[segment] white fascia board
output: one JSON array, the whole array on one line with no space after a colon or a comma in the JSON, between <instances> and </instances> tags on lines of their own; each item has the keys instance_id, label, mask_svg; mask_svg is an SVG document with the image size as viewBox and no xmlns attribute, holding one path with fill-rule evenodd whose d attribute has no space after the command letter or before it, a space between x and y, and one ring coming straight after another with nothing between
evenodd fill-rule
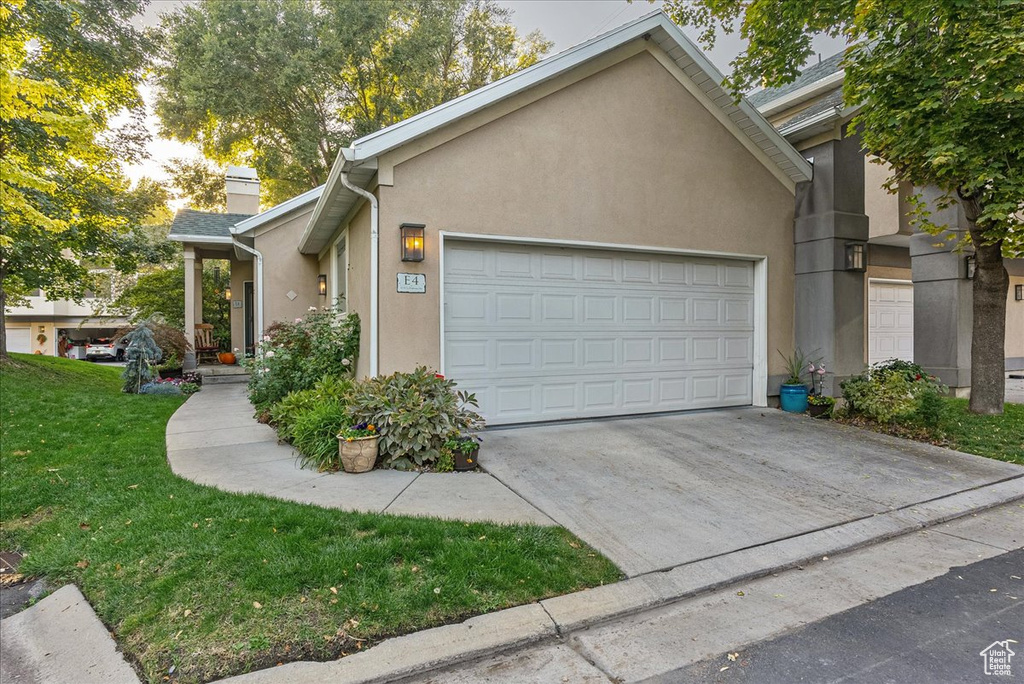
<instances>
[{"instance_id":1,"label":"white fascia board","mask_svg":"<svg viewBox=\"0 0 1024 684\"><path fill-rule=\"evenodd\" d=\"M580 65L601 54L657 28L673 24L664 13L658 10L593 39L540 61L528 68L477 89L410 118L354 141L350 150L346 150L346 159L355 164L376 157L383 153L427 134L450 123L557 76Z\"/></svg>"},{"instance_id":2,"label":"white fascia board","mask_svg":"<svg viewBox=\"0 0 1024 684\"><path fill-rule=\"evenodd\" d=\"M844 80L845 72L841 70L821 79L780 97L761 105L757 109L762 115L767 117L801 103L825 92L832 90Z\"/></svg>"},{"instance_id":3,"label":"white fascia board","mask_svg":"<svg viewBox=\"0 0 1024 684\"><path fill-rule=\"evenodd\" d=\"M855 113L861 108L859 106L847 107L837 106L826 110L814 116L788 127L784 125L778 129L780 134L788 139L791 136L801 132L804 130L832 120L842 120Z\"/></svg>"},{"instance_id":4,"label":"white fascia board","mask_svg":"<svg viewBox=\"0 0 1024 684\"><path fill-rule=\"evenodd\" d=\"M319 199L323 192L325 186L322 185L292 198L260 213L243 220L231 227L231 234L238 235L251 231L268 222L281 217L291 212L304 207L310 203Z\"/></svg>"},{"instance_id":5,"label":"white fascia board","mask_svg":"<svg viewBox=\"0 0 1024 684\"><path fill-rule=\"evenodd\" d=\"M167 239L171 241L204 244L232 244L232 238L227 236L222 237L218 236L187 235L169 233Z\"/></svg>"}]
</instances>

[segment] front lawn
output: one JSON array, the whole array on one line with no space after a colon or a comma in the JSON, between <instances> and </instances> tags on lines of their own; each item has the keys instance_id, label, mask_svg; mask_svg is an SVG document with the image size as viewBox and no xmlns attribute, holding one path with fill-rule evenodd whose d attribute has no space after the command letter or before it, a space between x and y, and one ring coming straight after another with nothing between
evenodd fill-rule
<instances>
[{"instance_id":1,"label":"front lawn","mask_svg":"<svg viewBox=\"0 0 1024 684\"><path fill-rule=\"evenodd\" d=\"M621 575L611 563L563 529L440 521L373 514L344 513L252 495L228 494L176 478L166 464L164 438L166 421L183 400L179 397L121 394L117 369L71 360L13 355L15 363L0 370L0 549L24 551L23 574L48 577L52 584L77 583L128 656L150 681L203 682L288 661L333 658L362 649L385 637L457 621L467 617L618 580Z\"/></svg>"},{"instance_id":2,"label":"front lawn","mask_svg":"<svg viewBox=\"0 0 1024 684\"><path fill-rule=\"evenodd\" d=\"M881 424L862 417L840 419L849 423L902 437L926 441L960 451L1008 462L1024 465L1024 404L1005 403L1002 416L986 416L969 413L967 400L942 397L941 410L936 428L927 428L913 422Z\"/></svg>"}]
</instances>

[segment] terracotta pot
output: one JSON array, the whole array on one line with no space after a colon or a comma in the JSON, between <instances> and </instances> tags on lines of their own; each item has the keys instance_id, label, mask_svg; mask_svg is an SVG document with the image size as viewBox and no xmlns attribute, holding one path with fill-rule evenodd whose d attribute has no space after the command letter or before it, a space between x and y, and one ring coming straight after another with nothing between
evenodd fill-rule
<instances>
[{"instance_id":1,"label":"terracotta pot","mask_svg":"<svg viewBox=\"0 0 1024 684\"><path fill-rule=\"evenodd\" d=\"M373 436L348 440L339 436L339 453L344 471L350 473L360 473L372 470L375 464L378 454L378 436Z\"/></svg>"},{"instance_id":2,"label":"terracotta pot","mask_svg":"<svg viewBox=\"0 0 1024 684\"><path fill-rule=\"evenodd\" d=\"M218 359L221 364L226 365L234 365L236 362L236 357L234 353L230 352L222 352L218 354Z\"/></svg>"},{"instance_id":3,"label":"terracotta pot","mask_svg":"<svg viewBox=\"0 0 1024 684\"><path fill-rule=\"evenodd\" d=\"M479 445L475 445L471 452L464 452L458 449L453 449L454 463L454 470L459 471L465 471L472 470L479 465L478 459L479 449Z\"/></svg>"}]
</instances>

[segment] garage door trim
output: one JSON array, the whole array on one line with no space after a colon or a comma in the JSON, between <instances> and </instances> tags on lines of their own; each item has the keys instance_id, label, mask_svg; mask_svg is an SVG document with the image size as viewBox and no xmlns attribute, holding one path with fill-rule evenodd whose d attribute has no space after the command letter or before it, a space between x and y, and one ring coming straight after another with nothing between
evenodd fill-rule
<instances>
[{"instance_id":1,"label":"garage door trim","mask_svg":"<svg viewBox=\"0 0 1024 684\"><path fill-rule=\"evenodd\" d=\"M766 255L747 254L717 251L681 249L641 245L587 241L523 237L444 231L439 232L439 263L438 267L439 289L439 372L445 375L445 293L444 272L445 239L528 245L538 245L686 256L724 258L753 262L754 296L752 405L756 407L767 407L768 358L767 349L767 308L768 259Z\"/></svg>"}]
</instances>

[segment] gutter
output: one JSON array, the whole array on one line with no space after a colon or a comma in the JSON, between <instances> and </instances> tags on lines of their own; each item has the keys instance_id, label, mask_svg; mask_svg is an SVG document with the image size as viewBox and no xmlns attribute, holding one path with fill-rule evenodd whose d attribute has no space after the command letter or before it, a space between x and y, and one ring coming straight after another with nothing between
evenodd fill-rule
<instances>
[{"instance_id":1,"label":"gutter","mask_svg":"<svg viewBox=\"0 0 1024 684\"><path fill-rule=\"evenodd\" d=\"M258 332L255 336L254 345L258 345L263 336L264 329L263 325L264 317L264 265L262 253L254 248L248 246L241 242L236 238L232 238L232 244L236 247L256 257L256 278L258 285L258 289L256 319L256 326Z\"/></svg>"},{"instance_id":2,"label":"gutter","mask_svg":"<svg viewBox=\"0 0 1024 684\"><path fill-rule=\"evenodd\" d=\"M378 200L374 194L351 183L344 167L346 163L336 165L340 168L339 178L343 186L352 192L364 198L370 203L371 211L370 221L371 239L370 268L370 307L369 338L370 354L369 373L370 377L377 377L379 362L378 351L379 313L379 223Z\"/></svg>"}]
</instances>

